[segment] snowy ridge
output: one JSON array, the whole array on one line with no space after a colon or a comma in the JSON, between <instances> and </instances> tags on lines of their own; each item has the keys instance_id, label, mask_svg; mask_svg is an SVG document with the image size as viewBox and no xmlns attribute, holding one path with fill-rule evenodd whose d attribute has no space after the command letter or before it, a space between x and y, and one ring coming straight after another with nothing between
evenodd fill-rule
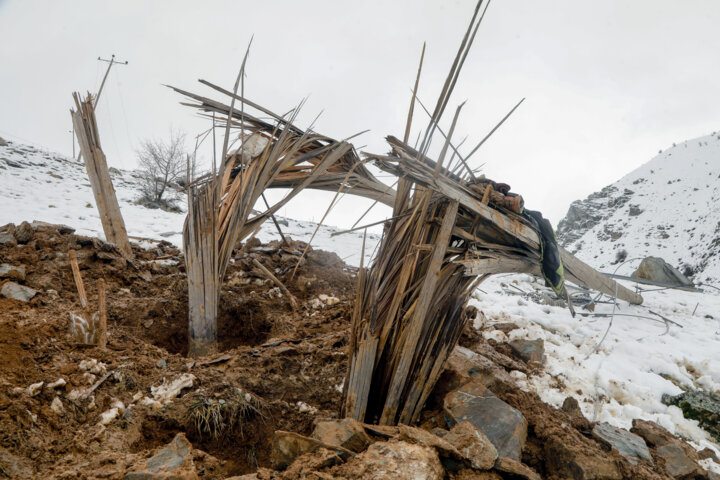
<instances>
[{"instance_id":1,"label":"snowy ridge","mask_svg":"<svg viewBox=\"0 0 720 480\"><path fill-rule=\"evenodd\" d=\"M11 142L3 142L0 138L0 225L35 220L68 225L76 229L78 234L104 238L102 227L92 192L83 163L30 146ZM182 249L182 231L185 218L185 200L178 202L183 213L175 213L157 209L150 209L135 203L140 196L140 173L111 168L110 172L129 236L137 237L133 241L143 238L169 241ZM338 228L321 226L312 243L312 247L336 253L350 265L359 265L362 237L362 230L337 237L330 237ZM277 217L282 224L283 232L296 240L309 241L318 224ZM257 237L264 242L279 239L279 235L271 221L267 221ZM365 260L367 264L379 240L379 235L369 233L366 246Z\"/></svg>"},{"instance_id":2,"label":"snowy ridge","mask_svg":"<svg viewBox=\"0 0 720 480\"><path fill-rule=\"evenodd\" d=\"M617 253L625 249L627 260L651 255L662 257L677 268L690 274L696 283L720 283L720 133L716 133L686 141L661 152L651 160L614 183L580 201L573 202L566 216L558 225L557 234L561 243L580 258L603 271L613 271ZM630 274L633 266L628 266L619 273Z\"/></svg>"}]
</instances>

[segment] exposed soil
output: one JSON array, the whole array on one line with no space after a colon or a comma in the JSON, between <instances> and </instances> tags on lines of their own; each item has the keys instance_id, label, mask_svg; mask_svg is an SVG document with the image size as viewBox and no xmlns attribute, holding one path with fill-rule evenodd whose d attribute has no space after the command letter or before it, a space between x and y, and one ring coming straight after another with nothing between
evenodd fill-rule
<instances>
[{"instance_id":1,"label":"exposed soil","mask_svg":"<svg viewBox=\"0 0 720 480\"><path fill-rule=\"evenodd\" d=\"M275 429L310 435L317 419L337 418L347 362L347 340L356 273L332 253L310 250L293 277L292 273L305 245L300 242L238 245L223 285L219 322L220 352L207 358L187 359L187 287L182 254L166 242L148 250L134 246L135 261L126 262L113 246L51 226L36 226L27 244L0 246L0 262L25 267L26 277L21 283L40 292L27 303L0 297L0 478L123 478L126 472L183 432L194 447L194 465L201 478L218 479L271 467L272 436ZM528 440L521 460L545 478L559 478L551 467L559 456L552 446L559 441L568 449L616 465L623 478L668 478L648 465L632 466L617 453L595 441L590 434L593 425L580 416L559 411L543 403L537 395L498 385L491 389L504 401L521 411L528 420ZM104 278L108 286L108 346L105 350L73 343L69 335L70 313L83 313L68 260L68 250L76 250L90 305L97 305L97 279ZM154 397L152 387L169 384L187 373L193 376L192 385L164 404L144 401ZM439 401L430 399L421 424L428 429L446 427ZM252 264L256 258L279 278L296 298L300 307L294 311L288 298ZM460 341L465 347L494 348L469 328ZM504 478L501 473L460 472L448 473L448 478ZM119 401L123 404L116 417L102 426L101 417ZM110 375L85 399L73 395L103 379L107 371ZM508 345L493 345L497 353L510 354ZM66 385L48 387L61 378Z\"/></svg>"}]
</instances>

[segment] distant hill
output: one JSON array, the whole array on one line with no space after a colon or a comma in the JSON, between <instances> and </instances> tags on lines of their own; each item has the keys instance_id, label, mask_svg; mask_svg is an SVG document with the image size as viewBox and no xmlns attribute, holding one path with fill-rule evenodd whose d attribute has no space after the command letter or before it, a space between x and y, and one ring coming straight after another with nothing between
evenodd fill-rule
<instances>
[{"instance_id":1,"label":"distant hill","mask_svg":"<svg viewBox=\"0 0 720 480\"><path fill-rule=\"evenodd\" d=\"M586 261L604 271L612 271L620 258L629 259L651 255L661 257L694 278L695 282L715 283L720 281L720 131L712 134L675 144L621 179L584 199L572 203L566 216L558 223L557 234L560 243ZM618 272L628 274L637 263Z\"/></svg>"}]
</instances>

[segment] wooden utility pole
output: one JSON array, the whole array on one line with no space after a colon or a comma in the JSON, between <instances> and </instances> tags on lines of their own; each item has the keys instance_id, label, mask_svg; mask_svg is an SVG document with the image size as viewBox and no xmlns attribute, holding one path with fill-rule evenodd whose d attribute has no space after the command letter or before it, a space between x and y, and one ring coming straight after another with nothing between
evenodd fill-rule
<instances>
[{"instance_id":1,"label":"wooden utility pole","mask_svg":"<svg viewBox=\"0 0 720 480\"><path fill-rule=\"evenodd\" d=\"M109 64L103 79L100 87L93 103L93 106L96 107L98 103L101 94L106 80L111 69L114 64L123 65L127 65L129 61L121 62L115 60L115 56L113 53L110 60L109 60L98 57L98 61L106 62Z\"/></svg>"}]
</instances>

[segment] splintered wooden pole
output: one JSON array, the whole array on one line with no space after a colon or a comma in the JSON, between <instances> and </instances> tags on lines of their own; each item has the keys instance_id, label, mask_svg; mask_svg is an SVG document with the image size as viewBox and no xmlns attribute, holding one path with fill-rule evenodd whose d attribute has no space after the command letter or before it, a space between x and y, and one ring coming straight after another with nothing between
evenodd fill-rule
<instances>
[{"instance_id":1,"label":"splintered wooden pole","mask_svg":"<svg viewBox=\"0 0 720 480\"><path fill-rule=\"evenodd\" d=\"M78 293L79 298L83 309L87 308L88 304L87 297L82 278L80 274L79 266L77 256L75 250L70 250L69 254L70 262L74 280Z\"/></svg>"},{"instance_id":2,"label":"splintered wooden pole","mask_svg":"<svg viewBox=\"0 0 720 480\"><path fill-rule=\"evenodd\" d=\"M380 421L381 424L391 425L395 424L402 394L408 380L407 376L414 358L417 352L418 343L422 334L427 314L434 298L433 294L438 282L438 277L448 246L454 224L456 219L459 203L455 201L451 201L446 209L441 227L435 243L425 279L420 292L419 297L408 326L408 333L402 349L397 367L394 372Z\"/></svg>"},{"instance_id":3,"label":"splintered wooden pole","mask_svg":"<svg viewBox=\"0 0 720 480\"><path fill-rule=\"evenodd\" d=\"M77 110L70 110L75 133L78 141L98 210L105 236L107 241L116 245L122 253L128 257L133 258L132 250L128 238L124 222L108 168L106 158L101 148L98 129L95 117L93 104L89 94L85 101L81 101L78 93L73 94Z\"/></svg>"},{"instance_id":4,"label":"splintered wooden pole","mask_svg":"<svg viewBox=\"0 0 720 480\"><path fill-rule=\"evenodd\" d=\"M215 189L213 183L190 189L188 201L188 212L184 234L184 245L188 286L189 318L189 355L195 357L211 354L217 351L217 316L220 288L218 276L216 223L215 218Z\"/></svg>"}]
</instances>

